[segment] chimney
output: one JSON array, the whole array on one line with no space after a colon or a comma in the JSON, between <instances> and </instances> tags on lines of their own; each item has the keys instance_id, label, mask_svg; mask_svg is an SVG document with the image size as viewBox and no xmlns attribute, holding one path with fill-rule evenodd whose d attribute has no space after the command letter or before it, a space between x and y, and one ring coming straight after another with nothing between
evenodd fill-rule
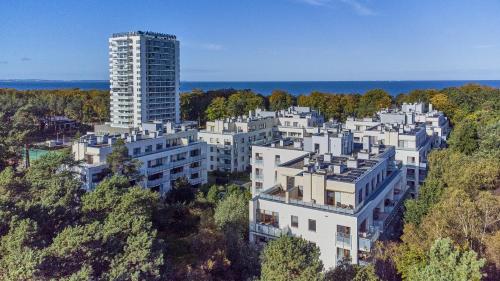
<instances>
[{"instance_id":1,"label":"chimney","mask_svg":"<svg viewBox=\"0 0 500 281\"><path fill-rule=\"evenodd\" d=\"M347 167L350 168L358 168L358 160L353 158L351 158L347 160Z\"/></svg>"},{"instance_id":2,"label":"chimney","mask_svg":"<svg viewBox=\"0 0 500 281\"><path fill-rule=\"evenodd\" d=\"M304 165L309 165L310 163L310 158L309 157L305 157L304 160Z\"/></svg>"},{"instance_id":3,"label":"chimney","mask_svg":"<svg viewBox=\"0 0 500 281\"><path fill-rule=\"evenodd\" d=\"M357 157L358 155L358 159L362 159L366 160L370 159L370 155L369 152L363 150L363 151L358 152Z\"/></svg>"},{"instance_id":4,"label":"chimney","mask_svg":"<svg viewBox=\"0 0 500 281\"><path fill-rule=\"evenodd\" d=\"M346 171L346 166L343 164L335 164L333 167L334 170L332 171L336 174L341 174Z\"/></svg>"},{"instance_id":5,"label":"chimney","mask_svg":"<svg viewBox=\"0 0 500 281\"><path fill-rule=\"evenodd\" d=\"M329 153L327 153L323 155L323 158L324 162L329 163L330 163L332 159L332 155Z\"/></svg>"}]
</instances>

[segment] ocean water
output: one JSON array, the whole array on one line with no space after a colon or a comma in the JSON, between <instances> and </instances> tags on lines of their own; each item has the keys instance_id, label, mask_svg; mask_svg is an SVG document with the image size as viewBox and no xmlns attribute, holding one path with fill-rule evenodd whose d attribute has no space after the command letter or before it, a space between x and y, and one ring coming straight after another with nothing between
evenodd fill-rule
<instances>
[{"instance_id":1,"label":"ocean water","mask_svg":"<svg viewBox=\"0 0 500 281\"><path fill-rule=\"evenodd\" d=\"M468 83L475 83L492 87L500 88L500 80L437 80L433 81L292 81L240 82L203 82L187 81L181 82L180 90L184 93L193 89L209 90L224 89L250 89L257 93L268 95L275 89L285 90L294 95L307 94L314 91L333 93L363 93L371 89L380 88L395 96L401 93L406 93L412 90L419 89L440 89L448 87L455 87L464 85ZM21 90L32 89L54 89L77 88L86 90L93 89L101 89L105 90L109 89L109 82L104 80L64 81L15 80L0 80L0 88L12 88Z\"/></svg>"}]
</instances>

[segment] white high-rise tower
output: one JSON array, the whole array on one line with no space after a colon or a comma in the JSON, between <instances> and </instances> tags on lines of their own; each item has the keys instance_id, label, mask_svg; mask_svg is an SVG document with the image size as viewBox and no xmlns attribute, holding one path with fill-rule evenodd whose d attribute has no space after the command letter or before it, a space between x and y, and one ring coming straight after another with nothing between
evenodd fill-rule
<instances>
[{"instance_id":1,"label":"white high-rise tower","mask_svg":"<svg viewBox=\"0 0 500 281\"><path fill-rule=\"evenodd\" d=\"M150 32L136 31L138 32L117 33L112 35L109 41L110 93L111 92L110 110L112 127L137 127L144 122L155 120L179 122L179 88L180 78L179 55L179 42L174 35Z\"/></svg>"}]
</instances>

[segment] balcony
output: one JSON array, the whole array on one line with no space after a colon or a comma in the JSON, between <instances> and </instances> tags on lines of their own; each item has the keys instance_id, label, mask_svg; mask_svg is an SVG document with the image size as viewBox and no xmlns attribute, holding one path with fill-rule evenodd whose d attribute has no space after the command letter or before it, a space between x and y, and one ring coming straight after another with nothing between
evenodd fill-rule
<instances>
[{"instance_id":1,"label":"balcony","mask_svg":"<svg viewBox=\"0 0 500 281\"><path fill-rule=\"evenodd\" d=\"M349 234L338 232L336 234L336 246L339 247L347 249L350 249L351 247L351 235Z\"/></svg>"},{"instance_id":2,"label":"balcony","mask_svg":"<svg viewBox=\"0 0 500 281\"><path fill-rule=\"evenodd\" d=\"M258 158L254 159L253 164L256 165L263 165L264 163L263 164L263 159L256 159Z\"/></svg>"},{"instance_id":3,"label":"balcony","mask_svg":"<svg viewBox=\"0 0 500 281\"><path fill-rule=\"evenodd\" d=\"M160 178L152 180L147 180L147 186L148 188L151 187L157 186L161 184L166 181L166 179L162 177L163 178Z\"/></svg>"},{"instance_id":4,"label":"balcony","mask_svg":"<svg viewBox=\"0 0 500 281\"><path fill-rule=\"evenodd\" d=\"M288 234L288 230L283 230L277 227L271 226L273 225L268 225L257 223L250 223L249 226L250 232L254 232L259 234L268 236L277 237Z\"/></svg>"},{"instance_id":5,"label":"balcony","mask_svg":"<svg viewBox=\"0 0 500 281\"><path fill-rule=\"evenodd\" d=\"M263 174L254 174L253 177L254 180L263 180Z\"/></svg>"},{"instance_id":6,"label":"balcony","mask_svg":"<svg viewBox=\"0 0 500 281\"><path fill-rule=\"evenodd\" d=\"M360 232L358 238L358 247L360 251L369 252L373 249L375 243L378 239L380 234L380 231L378 227L371 227L369 231L367 232Z\"/></svg>"}]
</instances>

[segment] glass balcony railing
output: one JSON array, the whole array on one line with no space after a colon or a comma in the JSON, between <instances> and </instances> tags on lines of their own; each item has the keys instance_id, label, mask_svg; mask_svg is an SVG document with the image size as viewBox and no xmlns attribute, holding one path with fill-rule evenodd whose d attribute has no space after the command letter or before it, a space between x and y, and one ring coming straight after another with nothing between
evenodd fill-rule
<instances>
[{"instance_id":1,"label":"glass balcony railing","mask_svg":"<svg viewBox=\"0 0 500 281\"><path fill-rule=\"evenodd\" d=\"M254 174L253 178L256 180L263 180L263 175L261 174Z\"/></svg>"},{"instance_id":2,"label":"glass balcony railing","mask_svg":"<svg viewBox=\"0 0 500 281\"><path fill-rule=\"evenodd\" d=\"M351 235L349 234L338 232L336 234L336 246L338 247L350 249L351 247Z\"/></svg>"},{"instance_id":3,"label":"glass balcony railing","mask_svg":"<svg viewBox=\"0 0 500 281\"><path fill-rule=\"evenodd\" d=\"M250 223L249 226L250 231L269 236L278 237L282 235L287 235L286 231L283 230L277 227L271 226L273 225L268 225L257 223Z\"/></svg>"},{"instance_id":4,"label":"glass balcony railing","mask_svg":"<svg viewBox=\"0 0 500 281\"><path fill-rule=\"evenodd\" d=\"M370 231L365 233L361 232L359 233L358 242L358 247L360 251L369 252L373 249L374 245L374 244L378 239L380 235L380 228L378 227L371 227Z\"/></svg>"},{"instance_id":5,"label":"glass balcony railing","mask_svg":"<svg viewBox=\"0 0 500 281\"><path fill-rule=\"evenodd\" d=\"M256 165L263 165L263 159L254 159L253 164Z\"/></svg>"}]
</instances>

